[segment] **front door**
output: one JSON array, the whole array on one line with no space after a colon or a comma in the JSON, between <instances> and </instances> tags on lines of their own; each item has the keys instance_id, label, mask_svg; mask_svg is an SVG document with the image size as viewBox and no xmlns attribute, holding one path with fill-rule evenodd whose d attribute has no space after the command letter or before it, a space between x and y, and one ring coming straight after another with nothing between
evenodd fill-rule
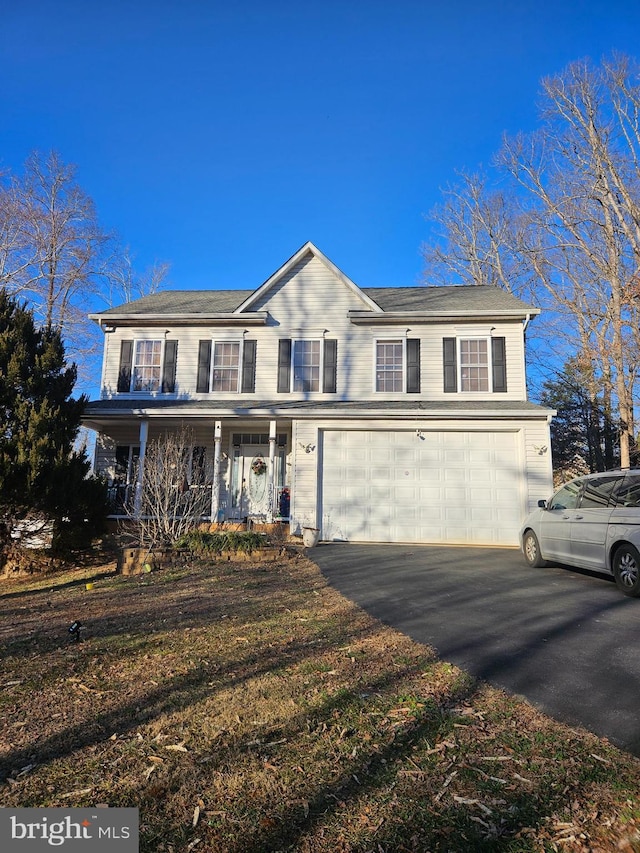
<instances>
[{"instance_id":1,"label":"front door","mask_svg":"<svg viewBox=\"0 0 640 853\"><path fill-rule=\"evenodd\" d=\"M232 516L243 518L262 515L267 516L269 510L273 511L273 504L270 508L270 496L268 472L269 445L242 445L234 448L232 476Z\"/></svg>"},{"instance_id":2,"label":"front door","mask_svg":"<svg viewBox=\"0 0 640 853\"><path fill-rule=\"evenodd\" d=\"M277 446L274 460L273 487L270 494L269 485L269 446L265 444L242 444L233 448L233 454L231 474L231 507L230 518L247 518L253 515L278 515L278 497L285 483L285 446Z\"/></svg>"}]
</instances>

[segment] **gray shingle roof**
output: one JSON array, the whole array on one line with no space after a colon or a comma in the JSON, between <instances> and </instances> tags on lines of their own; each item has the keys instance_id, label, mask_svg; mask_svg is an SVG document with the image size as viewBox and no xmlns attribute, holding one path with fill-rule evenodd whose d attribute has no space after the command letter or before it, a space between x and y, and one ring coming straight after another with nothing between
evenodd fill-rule
<instances>
[{"instance_id":1,"label":"gray shingle roof","mask_svg":"<svg viewBox=\"0 0 640 853\"><path fill-rule=\"evenodd\" d=\"M508 311L525 312L538 310L496 286L475 286L409 287L362 288L363 292L372 299L386 312L415 312L438 313L454 311ZM100 316L167 314L206 314L231 313L254 292L249 290L220 290L186 291L164 291L100 312Z\"/></svg>"},{"instance_id":2,"label":"gray shingle roof","mask_svg":"<svg viewBox=\"0 0 640 853\"><path fill-rule=\"evenodd\" d=\"M364 292L378 304L385 311L413 311L438 312L486 310L535 310L513 295L497 287L489 286L470 286L409 287L365 288Z\"/></svg>"},{"instance_id":3,"label":"gray shingle roof","mask_svg":"<svg viewBox=\"0 0 640 853\"><path fill-rule=\"evenodd\" d=\"M164 291L149 295L128 303L100 312L101 316L128 314L154 314L223 313L233 312L254 291L246 290L222 290L188 291Z\"/></svg>"}]
</instances>

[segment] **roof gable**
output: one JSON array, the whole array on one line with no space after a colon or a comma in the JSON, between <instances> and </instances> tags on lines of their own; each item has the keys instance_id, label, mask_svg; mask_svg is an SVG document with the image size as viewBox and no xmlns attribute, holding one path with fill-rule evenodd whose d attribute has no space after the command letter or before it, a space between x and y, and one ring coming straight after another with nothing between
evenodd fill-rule
<instances>
[{"instance_id":1,"label":"roof gable","mask_svg":"<svg viewBox=\"0 0 640 853\"><path fill-rule=\"evenodd\" d=\"M234 310L237 314L252 310L256 303L261 302L269 291L277 287L280 282L302 261L306 258L312 256L321 262L351 292L363 303L363 308L376 312L383 311L378 304L350 279L311 242L307 242L293 255L256 290Z\"/></svg>"}]
</instances>

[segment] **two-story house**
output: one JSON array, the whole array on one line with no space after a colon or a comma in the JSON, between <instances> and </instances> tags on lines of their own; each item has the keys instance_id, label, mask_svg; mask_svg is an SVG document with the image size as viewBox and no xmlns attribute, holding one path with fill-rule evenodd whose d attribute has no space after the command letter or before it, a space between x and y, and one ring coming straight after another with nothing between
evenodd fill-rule
<instances>
[{"instance_id":1,"label":"two-story house","mask_svg":"<svg viewBox=\"0 0 640 853\"><path fill-rule=\"evenodd\" d=\"M549 423L553 412L527 401L525 369L525 329L539 311L499 288L480 286L360 288L311 243L306 244L256 290L165 291L92 315L105 332L101 399L88 404L84 423L99 432L95 467L123 488L139 488L147 443L169 430L188 425L195 437L191 473L197 467L210 485L212 520L289 517L292 533L316 526L325 540L441 543L516 544L521 519L552 487Z\"/></svg>"}]
</instances>

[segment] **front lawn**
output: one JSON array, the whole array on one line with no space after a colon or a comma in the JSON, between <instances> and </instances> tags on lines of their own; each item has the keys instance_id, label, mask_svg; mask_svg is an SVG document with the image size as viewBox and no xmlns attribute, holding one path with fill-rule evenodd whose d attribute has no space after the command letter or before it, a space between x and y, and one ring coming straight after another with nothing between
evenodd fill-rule
<instances>
[{"instance_id":1,"label":"front lawn","mask_svg":"<svg viewBox=\"0 0 640 853\"><path fill-rule=\"evenodd\" d=\"M376 622L329 587L314 564L301 556L263 564L195 561L182 567L131 577L114 576L111 568L78 570L42 580L3 581L0 587L0 702L0 774L1 806L138 806L140 811L142 853L253 853L273 851L401 853L405 851L591 851L640 850L640 761L590 734L552 722L526 703L474 681L459 669L437 660L431 650ZM67 629L74 619L82 624L79 643Z\"/></svg>"}]
</instances>

